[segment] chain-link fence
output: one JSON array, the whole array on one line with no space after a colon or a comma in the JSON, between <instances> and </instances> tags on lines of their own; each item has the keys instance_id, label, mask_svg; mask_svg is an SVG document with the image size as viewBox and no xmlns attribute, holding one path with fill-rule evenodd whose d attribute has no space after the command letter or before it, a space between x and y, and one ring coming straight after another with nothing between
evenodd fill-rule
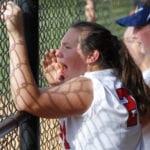
<instances>
[{"instance_id":1,"label":"chain-link fence","mask_svg":"<svg viewBox=\"0 0 150 150\"><path fill-rule=\"evenodd\" d=\"M85 13L85 7L86 3L85 0L39 0L39 15L38 13L39 19L39 55L40 60L41 60L45 51L51 48L58 48L60 43L61 38L72 22L79 20L86 20ZM0 24L0 82L0 123L8 117L16 112L16 109L12 100L10 91L9 80L9 66L8 43L8 38L7 38L5 25L1 21ZM115 19L116 19L122 16L127 15L132 8L133 4L131 0L94 0L95 5L95 9L96 21L101 24L108 28L115 34L121 37L124 31L124 29L115 24ZM40 119L40 150L58 150L62 148L60 148L59 135L58 137L59 125L58 120L54 119ZM20 146L19 141L20 143L19 131L17 127L13 132L11 132L0 139L0 150L19 150ZM48 86L47 82L46 82L42 73L42 68L39 63L39 87L43 87ZM8 0L0 1L0 4L5 1L6 2ZM17 0L15 1L17 4Z\"/></svg>"}]
</instances>

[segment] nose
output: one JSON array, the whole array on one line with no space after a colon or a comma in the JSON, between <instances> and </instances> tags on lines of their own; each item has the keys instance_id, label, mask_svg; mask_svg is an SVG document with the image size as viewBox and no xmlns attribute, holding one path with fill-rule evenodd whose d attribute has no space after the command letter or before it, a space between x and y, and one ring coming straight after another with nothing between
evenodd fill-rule
<instances>
[{"instance_id":1,"label":"nose","mask_svg":"<svg viewBox=\"0 0 150 150\"><path fill-rule=\"evenodd\" d=\"M60 49L61 48L57 49L56 54L55 53L56 57L61 58L63 57L63 55Z\"/></svg>"}]
</instances>

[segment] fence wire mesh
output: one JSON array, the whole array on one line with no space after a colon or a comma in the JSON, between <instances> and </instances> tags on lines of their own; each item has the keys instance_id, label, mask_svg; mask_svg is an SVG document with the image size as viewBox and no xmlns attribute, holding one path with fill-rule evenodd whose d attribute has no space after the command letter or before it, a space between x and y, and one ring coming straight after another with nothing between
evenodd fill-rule
<instances>
[{"instance_id":1,"label":"fence wire mesh","mask_svg":"<svg viewBox=\"0 0 150 150\"><path fill-rule=\"evenodd\" d=\"M39 0L39 43L40 59L42 59L45 51L51 48L58 48L62 37L65 32L68 28L71 23L80 20L86 20L85 13L86 0ZM16 112L15 106L11 97L9 82L9 66L8 43L8 38L7 38L5 25L0 21L0 123L10 115ZM101 24L108 28L115 34L121 37L124 31L124 29L115 24L115 19L128 14L131 9L132 9L133 5L131 0L124 0L126 1L118 0L94 0L95 5L95 9L96 21ZM44 119L40 118L40 150L60 150L59 133L58 135L59 129L59 124L57 119ZM0 150L19 150L19 143L20 139L19 135L19 131L20 130L17 129L0 139ZM39 87L49 86L44 78L41 65L39 63ZM4 1L6 2L8 0L0 0L0 6ZM17 4L17 0L15 1Z\"/></svg>"}]
</instances>

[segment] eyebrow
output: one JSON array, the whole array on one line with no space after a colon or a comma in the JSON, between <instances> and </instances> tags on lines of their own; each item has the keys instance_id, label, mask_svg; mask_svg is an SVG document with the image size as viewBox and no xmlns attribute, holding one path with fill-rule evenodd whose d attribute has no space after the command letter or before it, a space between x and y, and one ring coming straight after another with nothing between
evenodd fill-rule
<instances>
[{"instance_id":1,"label":"eyebrow","mask_svg":"<svg viewBox=\"0 0 150 150\"><path fill-rule=\"evenodd\" d=\"M67 42L61 42L62 45L71 45Z\"/></svg>"}]
</instances>

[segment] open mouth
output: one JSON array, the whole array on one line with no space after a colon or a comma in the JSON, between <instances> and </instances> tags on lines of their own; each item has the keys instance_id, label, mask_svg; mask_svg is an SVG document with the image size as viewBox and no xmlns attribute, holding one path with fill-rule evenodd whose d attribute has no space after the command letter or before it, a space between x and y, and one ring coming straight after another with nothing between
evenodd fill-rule
<instances>
[{"instance_id":1,"label":"open mouth","mask_svg":"<svg viewBox=\"0 0 150 150\"><path fill-rule=\"evenodd\" d=\"M60 69L58 73L58 79L62 81L63 80L65 79L65 75L67 68L67 66L66 65L61 63L60 65Z\"/></svg>"}]
</instances>

